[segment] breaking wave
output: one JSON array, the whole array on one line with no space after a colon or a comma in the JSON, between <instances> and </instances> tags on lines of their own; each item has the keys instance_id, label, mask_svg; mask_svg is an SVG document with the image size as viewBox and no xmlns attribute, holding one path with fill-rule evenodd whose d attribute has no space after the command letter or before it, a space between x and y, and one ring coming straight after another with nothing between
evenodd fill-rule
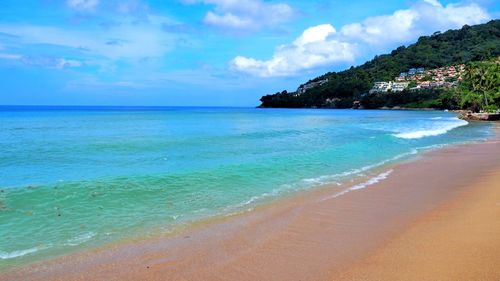
<instances>
[{"instance_id":1,"label":"breaking wave","mask_svg":"<svg viewBox=\"0 0 500 281\"><path fill-rule=\"evenodd\" d=\"M42 249L44 249L40 247L29 248L31 249L29 249L12 251L13 252L8 252L0 251L0 259L5 260L5 259L9 259L21 257L26 255L34 253Z\"/></svg>"},{"instance_id":2,"label":"breaking wave","mask_svg":"<svg viewBox=\"0 0 500 281\"><path fill-rule=\"evenodd\" d=\"M316 186L322 186L331 184L335 184L338 186L342 186L344 180L358 175L363 176L365 172L367 172L373 169L418 153L419 149L412 149L411 151L397 155L391 158L381 161L377 163L350 170L342 173L330 175L325 175L314 178L307 178L296 184L286 184L281 186L281 187L265 193L258 195L252 197L246 201L233 205L227 207L226 210L233 210L248 206L268 198L272 198L291 191L297 191L307 189ZM388 176L393 171L391 170L372 178L363 184L359 184L348 189L347 192L353 190L360 189L372 184L374 184ZM345 194L346 190L343 191ZM361 185L366 184L366 186Z\"/></svg>"},{"instance_id":3,"label":"breaking wave","mask_svg":"<svg viewBox=\"0 0 500 281\"><path fill-rule=\"evenodd\" d=\"M349 192L361 189L363 189L371 185L378 183L383 180L387 178L393 171L394 170L390 170L371 178L367 181L353 186L349 188L322 199L322 200L319 201L325 201L331 199L336 198L345 194Z\"/></svg>"},{"instance_id":4,"label":"breaking wave","mask_svg":"<svg viewBox=\"0 0 500 281\"><path fill-rule=\"evenodd\" d=\"M456 118L450 118L446 119L436 119L440 121L432 122L423 126L417 130L413 131L408 131L392 134L396 137L406 139L417 139L425 137L442 135L456 128L467 125L468 123L467 121Z\"/></svg>"},{"instance_id":5,"label":"breaking wave","mask_svg":"<svg viewBox=\"0 0 500 281\"><path fill-rule=\"evenodd\" d=\"M70 246L76 246L86 242L96 235L96 233L92 232L86 232L88 233L84 233L77 236L66 241L65 245Z\"/></svg>"}]
</instances>

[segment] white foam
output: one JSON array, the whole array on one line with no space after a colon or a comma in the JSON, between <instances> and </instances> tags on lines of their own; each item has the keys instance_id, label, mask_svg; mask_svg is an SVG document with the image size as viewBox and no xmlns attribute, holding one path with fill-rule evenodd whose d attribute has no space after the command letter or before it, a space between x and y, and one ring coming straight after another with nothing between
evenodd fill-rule
<instances>
[{"instance_id":1,"label":"white foam","mask_svg":"<svg viewBox=\"0 0 500 281\"><path fill-rule=\"evenodd\" d=\"M0 259L10 259L24 256L38 251L43 248L37 247L32 248L23 250L19 250L10 252L6 252L0 251Z\"/></svg>"},{"instance_id":2,"label":"white foam","mask_svg":"<svg viewBox=\"0 0 500 281\"><path fill-rule=\"evenodd\" d=\"M284 189L274 189L270 192L264 193L260 195L254 196L252 197L246 201L235 205L232 205L226 208L227 209L235 209L243 207L249 205L253 204L253 203L258 201L263 200L268 197L271 197L279 195L280 193L284 191Z\"/></svg>"},{"instance_id":3,"label":"white foam","mask_svg":"<svg viewBox=\"0 0 500 281\"><path fill-rule=\"evenodd\" d=\"M468 123L467 121L456 118L451 118L444 121L433 122L433 124L428 127L413 131L401 132L393 135L396 137L406 139L417 139L425 137L442 135L456 128L467 125Z\"/></svg>"},{"instance_id":4,"label":"white foam","mask_svg":"<svg viewBox=\"0 0 500 281\"><path fill-rule=\"evenodd\" d=\"M86 232L88 233L84 233L77 236L66 241L65 245L70 246L76 246L88 241L97 234L94 232Z\"/></svg>"},{"instance_id":5,"label":"white foam","mask_svg":"<svg viewBox=\"0 0 500 281\"><path fill-rule=\"evenodd\" d=\"M353 190L357 190L365 188L368 186L375 184L387 178L393 171L394 170L389 170L374 177L363 183L359 184L356 185L348 189Z\"/></svg>"},{"instance_id":6,"label":"white foam","mask_svg":"<svg viewBox=\"0 0 500 281\"><path fill-rule=\"evenodd\" d=\"M320 200L320 201L324 201L336 198L352 191L363 189L371 185L378 183L383 180L387 178L393 171L394 170L389 170L374 177L363 183L358 184L327 197Z\"/></svg>"},{"instance_id":7,"label":"white foam","mask_svg":"<svg viewBox=\"0 0 500 281\"><path fill-rule=\"evenodd\" d=\"M333 181L339 179L345 178L354 175L363 176L362 173L381 166L408 156L418 154L418 149L413 149L409 152L403 153L377 163L369 165L359 168L350 170L342 173L331 175L327 175L321 176L314 178L310 178L302 180L303 182L320 186L334 183L333 184L341 185L342 183Z\"/></svg>"},{"instance_id":8,"label":"white foam","mask_svg":"<svg viewBox=\"0 0 500 281\"><path fill-rule=\"evenodd\" d=\"M283 184L280 188L274 189L270 192L263 193L259 195L251 197L246 201L224 208L226 215L229 216L240 213L242 211L230 212L229 211L240 209L271 197L275 197L283 193L301 190L309 188L312 186L321 186L331 184L335 184L339 186L345 185L340 180L344 179L350 176L366 176L362 173L408 156L418 154L418 149L412 149L411 151L397 155L391 158L369 165L359 168L350 170L342 173L331 175L325 175L314 178L303 179L302 184ZM375 177L366 182L364 186L356 185L336 195L339 196L349 191L363 188L369 185L374 184L388 176L393 171L391 170ZM253 209L251 208L246 210L249 211Z\"/></svg>"},{"instance_id":9,"label":"white foam","mask_svg":"<svg viewBox=\"0 0 500 281\"><path fill-rule=\"evenodd\" d=\"M338 174L322 176L316 178L312 178L301 180L304 182L311 185L320 186L328 184L335 184L340 187L343 184L340 182L334 182L333 179L345 178L345 177L354 175L361 176L365 176L362 173L377 167L384 165L388 163L410 155L418 154L418 149L414 149L409 152L401 154L374 164L355 169ZM250 205L256 202L264 199L268 197L273 197L290 190L291 185L283 185L288 188L275 189L270 192L261 194L261 195L251 197L250 199L244 202L226 208L226 210L231 209L235 209ZM341 192L343 194L349 191L360 189L365 187L376 183L386 178L394 170L390 170L377 176L362 184L359 184Z\"/></svg>"}]
</instances>

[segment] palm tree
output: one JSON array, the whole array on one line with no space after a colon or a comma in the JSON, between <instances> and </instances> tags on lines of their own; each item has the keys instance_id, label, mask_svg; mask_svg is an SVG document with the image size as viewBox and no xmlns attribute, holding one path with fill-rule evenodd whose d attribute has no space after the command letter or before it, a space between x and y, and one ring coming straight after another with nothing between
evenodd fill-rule
<instances>
[{"instance_id":1,"label":"palm tree","mask_svg":"<svg viewBox=\"0 0 500 281\"><path fill-rule=\"evenodd\" d=\"M489 101L491 97L489 95L492 90L493 92L498 85L498 63L472 63L467 66L465 75L466 87L470 89L474 92L478 94L482 95L482 99L484 103L483 109L489 108ZM464 96L465 102L471 102L472 100L470 94Z\"/></svg>"}]
</instances>

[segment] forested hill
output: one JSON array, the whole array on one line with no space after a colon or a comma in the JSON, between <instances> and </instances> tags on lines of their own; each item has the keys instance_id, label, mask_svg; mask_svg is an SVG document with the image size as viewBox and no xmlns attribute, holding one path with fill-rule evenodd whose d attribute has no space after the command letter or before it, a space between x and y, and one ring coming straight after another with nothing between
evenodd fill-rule
<instances>
[{"instance_id":1,"label":"forested hill","mask_svg":"<svg viewBox=\"0 0 500 281\"><path fill-rule=\"evenodd\" d=\"M289 93L285 91L270 95L262 96L261 101L261 107L277 107L298 108L321 107L349 108L353 106L353 101L359 99L361 95L368 92L375 81L386 81L391 80L400 73L412 68L424 67L429 68L434 68L482 60L500 56L500 20L493 20L485 24L464 27L458 30L450 30L443 33L437 32L430 36L423 36L415 43L407 47L402 46L388 54L378 56L362 65L339 72L330 72L307 82L306 84L321 81L326 81L301 93Z\"/></svg>"}]
</instances>

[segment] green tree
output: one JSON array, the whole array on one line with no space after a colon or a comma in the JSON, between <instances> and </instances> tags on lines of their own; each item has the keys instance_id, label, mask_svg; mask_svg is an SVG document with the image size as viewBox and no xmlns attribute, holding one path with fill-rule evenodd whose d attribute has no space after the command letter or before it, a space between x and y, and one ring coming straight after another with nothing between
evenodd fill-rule
<instances>
[{"instance_id":1,"label":"green tree","mask_svg":"<svg viewBox=\"0 0 500 281\"><path fill-rule=\"evenodd\" d=\"M499 101L500 93L500 60L498 57L496 60L470 63L467 66L463 81L460 86L461 94L461 103L463 107L469 107L475 111L481 110L488 111L494 111L498 109L500 100Z\"/></svg>"}]
</instances>

